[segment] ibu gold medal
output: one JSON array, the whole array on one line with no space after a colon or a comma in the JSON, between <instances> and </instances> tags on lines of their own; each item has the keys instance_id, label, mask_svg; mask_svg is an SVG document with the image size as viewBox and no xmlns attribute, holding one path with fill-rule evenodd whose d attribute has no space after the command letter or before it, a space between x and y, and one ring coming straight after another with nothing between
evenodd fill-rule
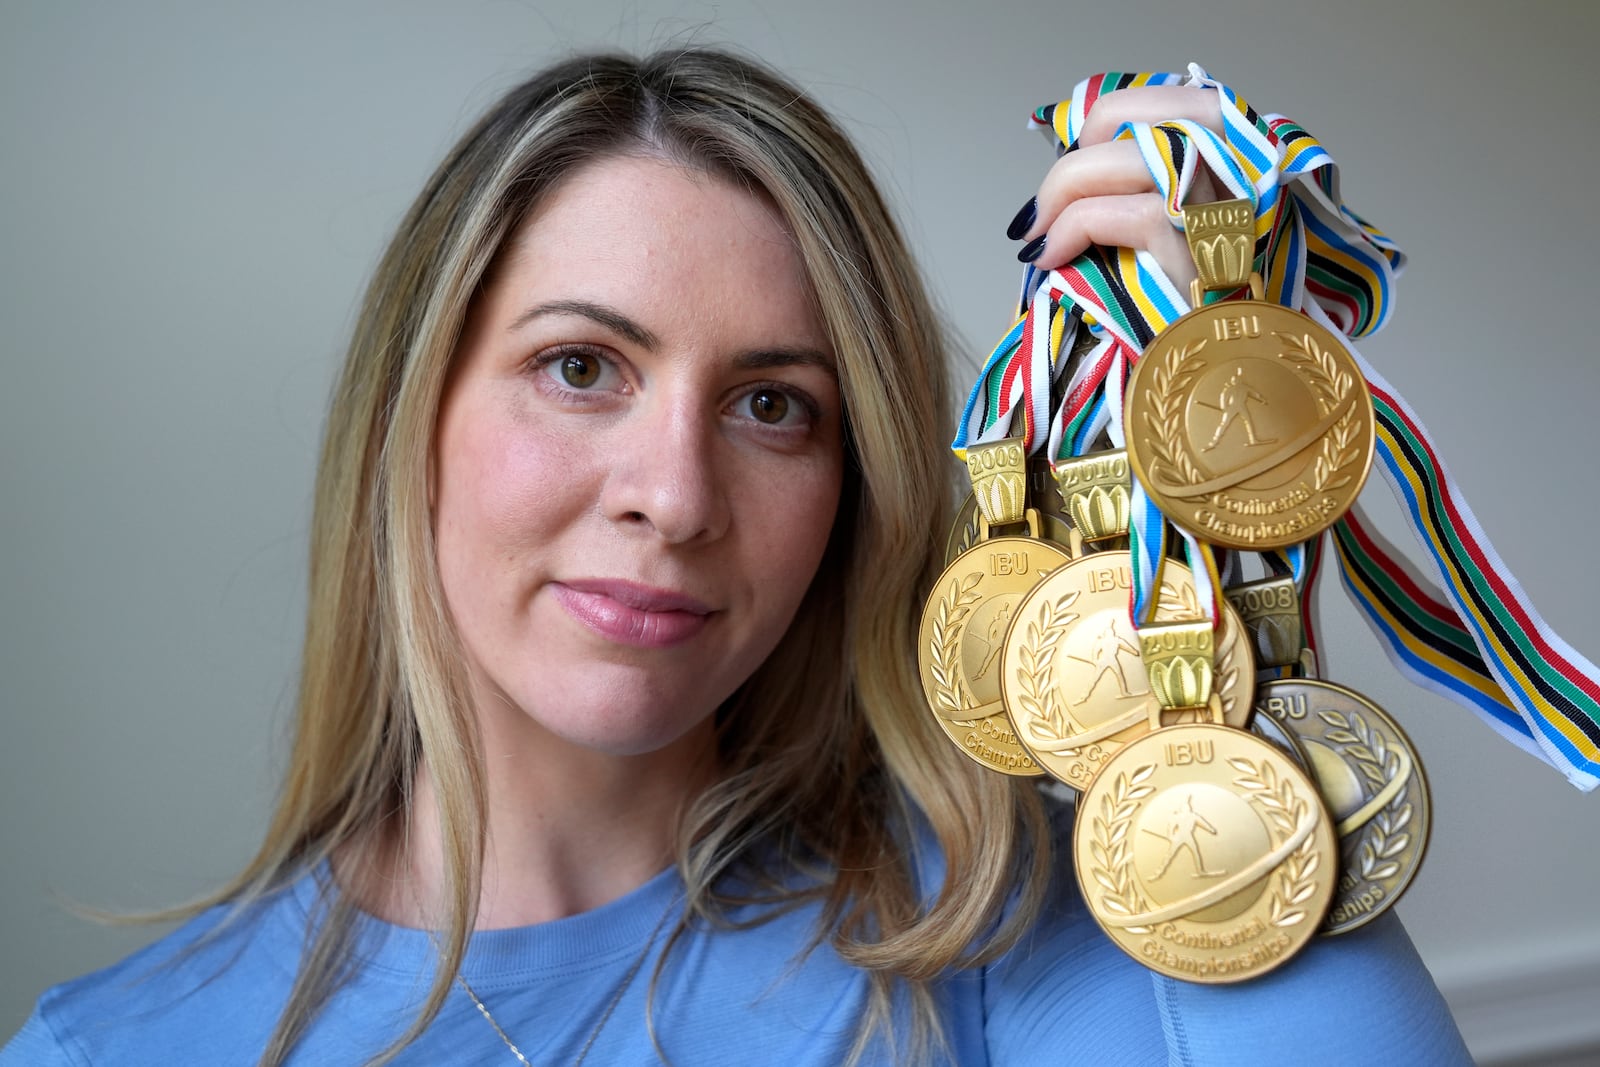
<instances>
[{"instance_id":1,"label":"ibu gold medal","mask_svg":"<svg viewBox=\"0 0 1600 1067\"><path fill-rule=\"evenodd\" d=\"M1079 800L1073 843L1078 880L1091 912L1117 946L1151 969L1175 978L1204 983L1236 982L1268 972L1291 957L1316 931L1334 893L1337 855L1333 831L1313 781L1275 746L1243 730L1207 723L1163 727L1125 745Z\"/></svg>"},{"instance_id":2,"label":"ibu gold medal","mask_svg":"<svg viewBox=\"0 0 1600 1067\"><path fill-rule=\"evenodd\" d=\"M1001 697L1000 676L1005 637L1017 604L1039 580L1071 559L1065 550L1038 537L1038 513L1025 508L1026 461L1019 438L968 448L968 464L979 513L976 543L951 562L935 584L924 609L918 641L919 669L927 702L939 727L969 758L990 769L1017 776L1037 776L1044 773L1018 742ZM1026 521L1032 536L991 536L991 528Z\"/></svg>"},{"instance_id":3,"label":"ibu gold medal","mask_svg":"<svg viewBox=\"0 0 1600 1067\"><path fill-rule=\"evenodd\" d=\"M1351 506L1365 480L1375 451L1373 404L1364 377L1345 345L1328 330L1298 311L1260 299L1260 278L1249 273L1249 244L1253 239L1253 217L1247 200L1185 208L1188 237L1200 277L1193 290L1195 309L1172 323L1146 348L1127 385L1125 421L1130 461L1151 499L1172 521L1208 543L1259 551L1303 541L1331 525ZM1202 290L1234 290L1249 283L1256 299L1200 306Z\"/></svg>"},{"instance_id":4,"label":"ibu gold medal","mask_svg":"<svg viewBox=\"0 0 1600 1067\"><path fill-rule=\"evenodd\" d=\"M1123 745L1150 731L1164 703L1141 656L1141 631L1135 630L1127 614L1133 562L1127 550L1110 550L1073 560L1043 580L1020 602L1005 648L1001 690L1022 746L1053 776L1081 791L1087 788L1105 764ZM1215 636L1213 685L1226 723L1242 727L1248 720L1256 678L1245 631L1232 609L1226 606ZM1191 573L1182 564L1165 562L1156 619L1193 618L1202 615ZM1173 722L1206 716L1203 710L1171 713Z\"/></svg>"},{"instance_id":5,"label":"ibu gold medal","mask_svg":"<svg viewBox=\"0 0 1600 1067\"><path fill-rule=\"evenodd\" d=\"M1257 717L1272 717L1296 735L1308 756L1313 776L1336 823L1343 861L1337 894L1323 929L1328 934L1359 928L1392 906L1413 880L1424 855L1431 830L1431 799L1426 779L1412 743L1392 718L1365 697L1342 686L1314 679L1276 679L1260 684L1256 702Z\"/></svg>"}]
</instances>

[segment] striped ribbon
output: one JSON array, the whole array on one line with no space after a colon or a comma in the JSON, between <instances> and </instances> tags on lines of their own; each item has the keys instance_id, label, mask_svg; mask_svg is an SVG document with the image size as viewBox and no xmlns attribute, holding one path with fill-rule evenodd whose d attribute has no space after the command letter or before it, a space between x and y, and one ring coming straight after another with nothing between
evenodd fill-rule
<instances>
[{"instance_id":1,"label":"striped ribbon","mask_svg":"<svg viewBox=\"0 0 1600 1067\"><path fill-rule=\"evenodd\" d=\"M1341 579L1398 670L1415 684L1476 710L1501 735L1534 755L1540 755L1529 725L1507 699L1499 683L1495 681L1472 636L1453 609L1428 590L1425 583L1413 573L1402 556L1367 529L1369 523L1353 508L1331 531L1339 562Z\"/></svg>"},{"instance_id":2,"label":"striped ribbon","mask_svg":"<svg viewBox=\"0 0 1600 1067\"><path fill-rule=\"evenodd\" d=\"M1429 594L1353 515L1336 526L1334 538L1344 583L1402 674L1474 711L1504 737L1553 764L1582 790L1600 785L1600 671L1549 630L1489 543L1413 410L1348 344L1371 387L1376 409L1379 464L1435 570L1444 598ZM1114 136L1136 141L1176 225L1199 159L1236 195L1250 198L1257 208L1256 270L1265 278L1267 299L1304 311L1340 336L1360 337L1379 329L1391 315L1393 286L1405 257L1387 236L1343 205L1335 162L1315 138L1287 118L1255 112L1240 96L1193 65L1187 73L1101 74L1079 83L1070 100L1038 109L1030 121L1064 148L1075 141L1093 104L1107 93L1138 85L1187 84L1215 88L1222 104L1223 134L1189 123L1125 124ZM1012 329L1020 341L1045 294L1053 317L1066 312L1103 336L1091 367L1052 420L1051 448L1080 449L1096 426L1116 425L1123 377L1152 338L1189 307L1152 258L1143 252L1096 248L1059 271L1024 274L1025 314ZM1168 525L1134 480L1134 582L1142 591L1130 606L1136 620L1146 617L1167 549ZM1321 546L1310 543L1304 553L1305 604L1312 598ZM970 400L957 450L970 429L983 429ZM986 384L1003 340L977 389L994 394L997 415L1003 391ZM1038 425L1037 396L1024 389L1010 403L1029 400L1031 425ZM1218 580L1214 564L1190 554L1196 570Z\"/></svg>"},{"instance_id":3,"label":"striped ribbon","mask_svg":"<svg viewBox=\"0 0 1600 1067\"><path fill-rule=\"evenodd\" d=\"M1563 772L1576 787L1591 791L1600 781L1600 670L1553 631L1532 606L1522 588L1493 547L1458 487L1453 483L1425 426L1398 392L1357 354L1358 362L1372 392L1376 414L1379 467L1400 503L1411 529L1424 549L1457 622L1470 636L1486 668L1501 690L1500 702L1517 712L1522 725L1508 732L1506 718L1460 686L1440 691L1475 711L1498 732L1514 741L1525 732L1537 746L1537 754ZM1392 658L1398 661L1410 646L1377 630ZM1427 661L1443 674L1449 658L1437 652Z\"/></svg>"},{"instance_id":4,"label":"striped ribbon","mask_svg":"<svg viewBox=\"0 0 1600 1067\"><path fill-rule=\"evenodd\" d=\"M1079 324L1059 300L1059 293L1042 284L1031 299L1027 312L1018 318L992 349L963 408L952 450L964 463L967 445L999 440L1016 433L1015 423L1020 414L1025 448L1031 455L1049 440L1053 423L1049 410L1051 383L1069 362L1062 356L1070 350Z\"/></svg>"}]
</instances>

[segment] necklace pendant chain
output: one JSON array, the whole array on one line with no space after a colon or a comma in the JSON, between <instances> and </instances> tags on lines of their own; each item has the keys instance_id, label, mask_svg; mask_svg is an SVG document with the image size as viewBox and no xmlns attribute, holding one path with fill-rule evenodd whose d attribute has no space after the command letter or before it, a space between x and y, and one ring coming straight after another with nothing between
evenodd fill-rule
<instances>
[{"instance_id":1,"label":"necklace pendant chain","mask_svg":"<svg viewBox=\"0 0 1600 1067\"><path fill-rule=\"evenodd\" d=\"M678 901L675 896L657 921L640 953L633 961L579 1053L573 1067L581 1067L605 1027L639 972ZM511 1039L464 977L458 973L455 980L473 1002L478 1011L520 1063L527 1067L532 1067L531 1063Z\"/></svg>"},{"instance_id":2,"label":"necklace pendant chain","mask_svg":"<svg viewBox=\"0 0 1600 1067\"><path fill-rule=\"evenodd\" d=\"M531 1067L531 1064L494 1018L486 1006L467 982L464 977L458 974L455 979L472 1000L479 1012L499 1036L519 1062L527 1067ZM579 1063L583 1062L580 1056Z\"/></svg>"}]
</instances>

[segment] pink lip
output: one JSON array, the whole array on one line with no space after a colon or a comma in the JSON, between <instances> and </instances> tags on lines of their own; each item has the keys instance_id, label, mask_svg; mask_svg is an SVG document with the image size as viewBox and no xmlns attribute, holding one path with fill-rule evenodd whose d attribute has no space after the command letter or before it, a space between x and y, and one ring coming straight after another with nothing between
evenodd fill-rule
<instances>
[{"instance_id":1,"label":"pink lip","mask_svg":"<svg viewBox=\"0 0 1600 1067\"><path fill-rule=\"evenodd\" d=\"M556 600L572 617L599 636L618 643L647 648L664 648L686 641L700 632L709 621L712 611L708 605L688 595L622 580L590 579L550 583Z\"/></svg>"}]
</instances>

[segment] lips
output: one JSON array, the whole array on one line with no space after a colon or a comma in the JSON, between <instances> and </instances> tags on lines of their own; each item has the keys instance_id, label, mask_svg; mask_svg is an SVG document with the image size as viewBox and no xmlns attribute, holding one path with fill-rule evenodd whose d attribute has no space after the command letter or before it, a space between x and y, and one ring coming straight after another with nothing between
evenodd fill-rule
<instances>
[{"instance_id":1,"label":"lips","mask_svg":"<svg viewBox=\"0 0 1600 1067\"><path fill-rule=\"evenodd\" d=\"M569 615L596 635L613 642L643 648L665 648L685 642L698 634L709 622L714 610L702 601L686 594L622 580L587 579L552 583L550 587L556 600Z\"/></svg>"}]
</instances>

